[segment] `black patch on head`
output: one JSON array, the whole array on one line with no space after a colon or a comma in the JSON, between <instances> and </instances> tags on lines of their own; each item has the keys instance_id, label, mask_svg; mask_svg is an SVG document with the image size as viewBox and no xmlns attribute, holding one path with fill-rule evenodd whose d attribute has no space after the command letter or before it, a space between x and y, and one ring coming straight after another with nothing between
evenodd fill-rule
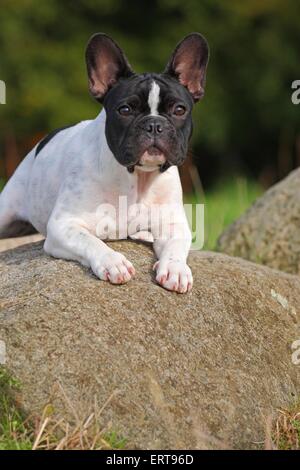
<instances>
[{"instance_id":1,"label":"black patch on head","mask_svg":"<svg viewBox=\"0 0 300 470\"><path fill-rule=\"evenodd\" d=\"M69 126L65 126L52 131L44 138L40 141L36 149L35 156L35 158L38 154L46 145L53 137L61 131L66 129L69 128L73 127L73 125L67 125Z\"/></svg>"},{"instance_id":2,"label":"black patch on head","mask_svg":"<svg viewBox=\"0 0 300 470\"><path fill-rule=\"evenodd\" d=\"M121 79L106 93L103 102L106 113L106 121L105 130L108 146L119 163L128 168L130 173L138 162L140 158L149 148L154 147L162 153L168 161L168 165L163 165L160 171L165 171L169 165L181 165L186 157L189 139L192 132L192 122L191 113L194 102L192 95L177 79L165 73L161 74L153 73L145 73L138 75L133 75L129 78ZM158 110L158 116L151 116L148 98L154 80L160 88ZM183 105L186 111L184 116L175 117L173 110L176 105ZM123 115L119 111L124 105L131 110L129 115ZM161 132L150 132L149 128L154 128L159 125Z\"/></svg>"},{"instance_id":3,"label":"black patch on head","mask_svg":"<svg viewBox=\"0 0 300 470\"><path fill-rule=\"evenodd\" d=\"M133 172L141 157L149 148L154 148L166 158L166 164L162 165L160 170L165 171L169 165L181 165L185 159L193 127L191 113L194 103L201 99L204 94L206 71L209 55L209 48L206 40L200 33L192 33L185 37L176 47L169 60L163 73L144 73L139 75L134 72L123 51L113 39L103 33L97 33L90 38L86 50L86 60L90 92L95 99L103 104L106 112L105 134L109 148L118 162L127 168L129 172ZM158 115L153 116L150 111L148 102L149 94L153 80L157 82L160 88L158 110ZM178 113L175 109L182 109Z\"/></svg>"}]
</instances>

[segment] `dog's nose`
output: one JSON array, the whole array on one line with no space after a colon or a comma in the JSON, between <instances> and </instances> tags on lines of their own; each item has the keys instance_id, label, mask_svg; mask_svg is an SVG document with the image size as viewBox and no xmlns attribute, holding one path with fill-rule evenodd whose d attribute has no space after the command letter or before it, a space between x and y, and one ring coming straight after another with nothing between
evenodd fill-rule
<instances>
[{"instance_id":1,"label":"dog's nose","mask_svg":"<svg viewBox=\"0 0 300 470\"><path fill-rule=\"evenodd\" d=\"M163 127L164 129L163 122L152 119L153 120L149 120L145 123L144 127L148 134L159 134L163 132Z\"/></svg>"}]
</instances>

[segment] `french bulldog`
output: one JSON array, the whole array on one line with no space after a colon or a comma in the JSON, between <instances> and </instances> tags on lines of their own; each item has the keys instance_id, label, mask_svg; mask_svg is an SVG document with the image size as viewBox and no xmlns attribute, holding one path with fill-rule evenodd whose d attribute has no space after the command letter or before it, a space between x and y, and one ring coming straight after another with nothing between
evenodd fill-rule
<instances>
[{"instance_id":1,"label":"french bulldog","mask_svg":"<svg viewBox=\"0 0 300 470\"><path fill-rule=\"evenodd\" d=\"M116 284L126 283L136 274L132 264L124 255L108 246L104 240L128 238L143 240L152 242L157 259L154 268L157 282L166 289L186 294L192 288L193 280L187 259L191 243L191 234L183 207L182 192L178 168L185 160L192 131L192 106L203 97L209 52L207 41L198 33L189 34L177 45L163 73L135 73L123 52L113 39L101 32L91 36L86 49L86 61L90 94L104 107L94 120L90 120L52 132L34 147L20 164L0 195L0 238L15 236L36 230L45 236L44 251L54 257L77 261L90 268L99 279Z\"/></svg>"}]
</instances>

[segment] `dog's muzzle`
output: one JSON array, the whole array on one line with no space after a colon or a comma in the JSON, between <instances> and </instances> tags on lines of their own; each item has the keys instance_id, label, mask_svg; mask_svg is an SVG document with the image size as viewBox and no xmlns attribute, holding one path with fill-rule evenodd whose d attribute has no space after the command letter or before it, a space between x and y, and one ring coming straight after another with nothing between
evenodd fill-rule
<instances>
[{"instance_id":1,"label":"dog's muzzle","mask_svg":"<svg viewBox=\"0 0 300 470\"><path fill-rule=\"evenodd\" d=\"M144 171L152 171L159 168L160 172L163 172L168 169L171 165L167 160L162 144L162 140L165 133L169 131L168 126L168 122L166 118L159 116L146 116L140 121L139 126L149 146L140 157L137 163L128 167L128 172L134 172L135 165Z\"/></svg>"},{"instance_id":2,"label":"dog's muzzle","mask_svg":"<svg viewBox=\"0 0 300 470\"><path fill-rule=\"evenodd\" d=\"M129 172L133 172L136 165L141 171L150 172L159 169L163 173L170 165L165 156L157 147L153 146L144 152L137 163L127 168Z\"/></svg>"}]
</instances>

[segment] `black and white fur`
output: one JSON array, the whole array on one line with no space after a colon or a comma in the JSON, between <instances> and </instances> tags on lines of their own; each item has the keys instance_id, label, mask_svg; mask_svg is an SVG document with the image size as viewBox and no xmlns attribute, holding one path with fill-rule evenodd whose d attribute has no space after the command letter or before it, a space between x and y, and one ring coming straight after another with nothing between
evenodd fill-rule
<instances>
[{"instance_id":1,"label":"black and white fur","mask_svg":"<svg viewBox=\"0 0 300 470\"><path fill-rule=\"evenodd\" d=\"M46 236L44 249L51 256L77 261L91 268L98 278L117 284L129 281L135 272L131 262L122 254L107 246L103 240L114 238L130 238L152 241L158 260L154 266L157 282L167 289L183 293L192 288L192 275L186 261L191 241L191 236L182 203L182 191L177 166L184 162L192 129L191 111L194 103L203 96L208 55L207 41L200 34L194 33L189 35L178 44L164 72L160 74L152 73L137 74L133 72L123 52L113 40L100 32L92 37L87 45L86 56L90 92L103 105L103 109L94 120L83 122L50 135L30 152L22 162L0 195L0 238L17 235L32 228ZM154 223L149 216L149 210L156 206L161 217L159 224ZM122 199L126 198L127 210L119 211ZM168 216L175 204L177 208L172 217ZM107 207L116 209L115 213L110 212Z\"/></svg>"}]
</instances>

